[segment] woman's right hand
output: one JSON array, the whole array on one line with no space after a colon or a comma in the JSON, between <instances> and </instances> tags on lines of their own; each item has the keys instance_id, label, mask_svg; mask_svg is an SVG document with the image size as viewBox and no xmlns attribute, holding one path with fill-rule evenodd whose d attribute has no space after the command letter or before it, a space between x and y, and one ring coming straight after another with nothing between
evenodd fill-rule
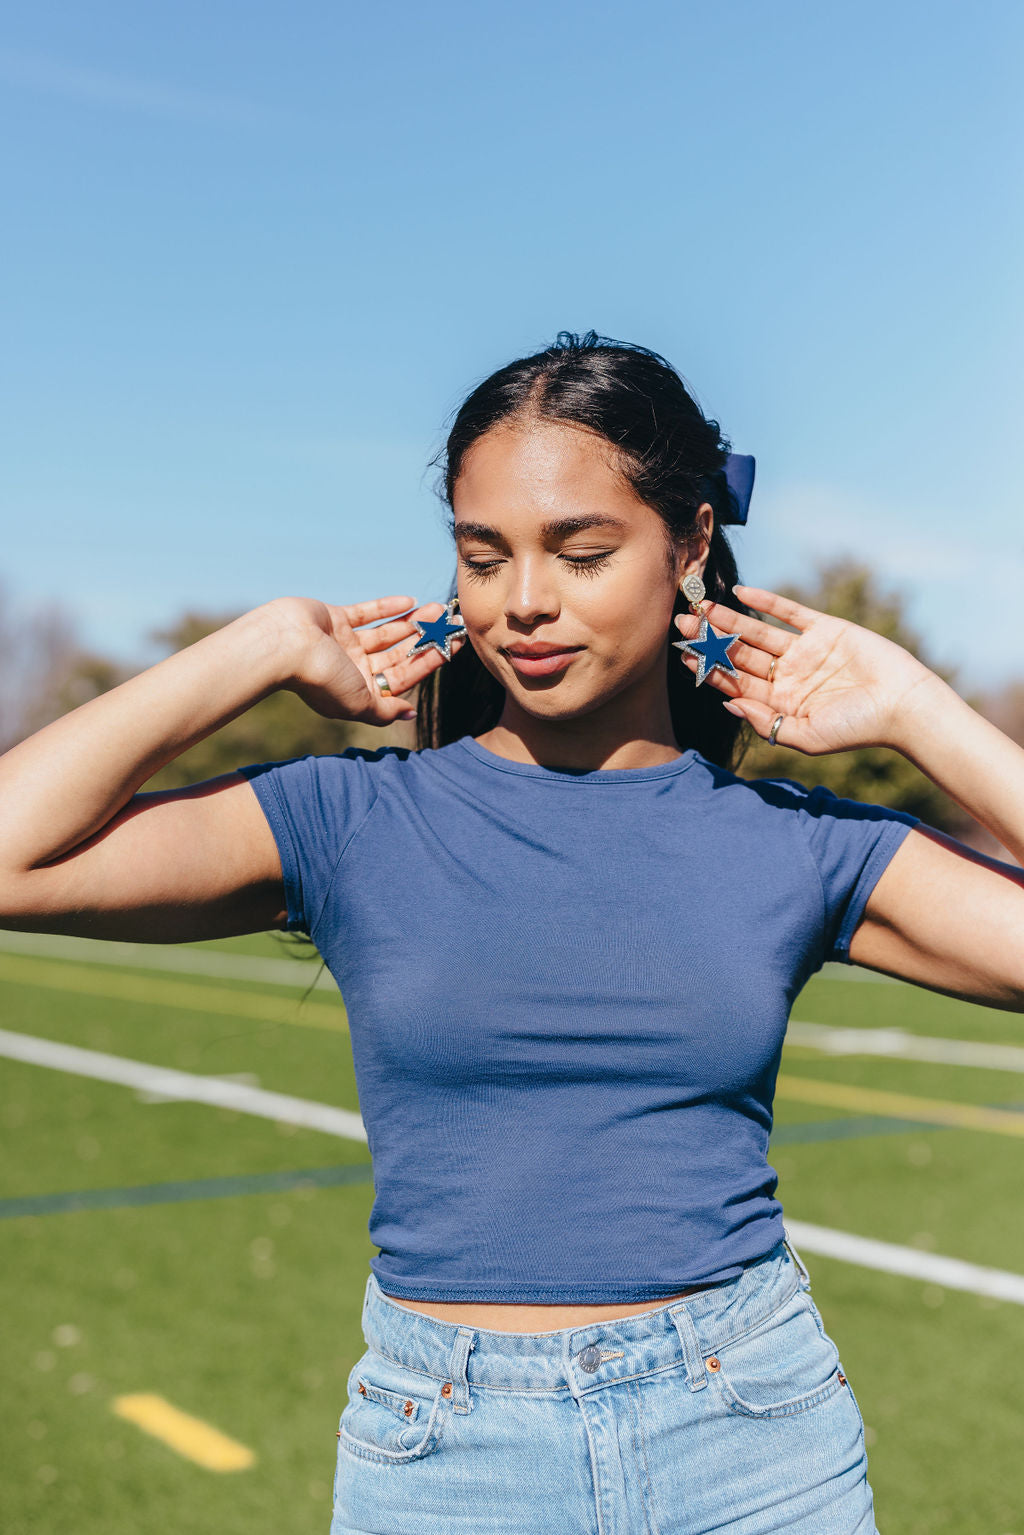
<instances>
[{"instance_id":1,"label":"woman's right hand","mask_svg":"<svg viewBox=\"0 0 1024 1535\"><path fill-rule=\"evenodd\" d=\"M438 601L414 608L412 597L391 596L360 603L335 606L313 599L289 597L272 600L263 609L266 619L276 625L281 643L293 657L290 674L281 686L302 698L315 712L327 718L353 720L382 726L416 716L409 699L405 695L445 662L443 656L433 647L410 659L407 654L419 633L412 618L436 619L445 609ZM391 688L391 696L382 694L373 676L383 671ZM465 641L464 634L450 640L453 655Z\"/></svg>"}]
</instances>

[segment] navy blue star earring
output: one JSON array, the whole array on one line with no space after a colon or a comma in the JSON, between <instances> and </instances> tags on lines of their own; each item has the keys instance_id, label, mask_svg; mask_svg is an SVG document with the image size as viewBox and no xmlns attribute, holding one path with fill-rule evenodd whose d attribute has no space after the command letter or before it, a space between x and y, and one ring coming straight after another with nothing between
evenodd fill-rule
<instances>
[{"instance_id":1,"label":"navy blue star earring","mask_svg":"<svg viewBox=\"0 0 1024 1535\"><path fill-rule=\"evenodd\" d=\"M681 584L681 589L689 601L692 610L701 620L698 638L692 641L684 639L671 643L684 655L688 653L698 658L698 668L695 681L697 686L701 685L715 666L726 672L735 673L736 668L727 654L729 647L739 639L739 635L717 636L702 613L700 605L705 595L706 589L700 575L691 572Z\"/></svg>"},{"instance_id":2,"label":"navy blue star earring","mask_svg":"<svg viewBox=\"0 0 1024 1535\"><path fill-rule=\"evenodd\" d=\"M458 606L458 597L450 599L441 615L433 621L412 620L419 631L420 636L407 654L412 657L425 652L432 647L438 650L445 661L451 661L451 640L465 633L465 627L460 618L453 613Z\"/></svg>"}]
</instances>

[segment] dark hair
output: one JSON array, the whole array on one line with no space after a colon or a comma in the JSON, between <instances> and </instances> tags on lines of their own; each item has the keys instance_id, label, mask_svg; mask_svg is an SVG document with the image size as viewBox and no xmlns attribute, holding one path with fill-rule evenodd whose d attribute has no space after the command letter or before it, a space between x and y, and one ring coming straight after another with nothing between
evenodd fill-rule
<instances>
[{"instance_id":1,"label":"dark hair","mask_svg":"<svg viewBox=\"0 0 1024 1535\"><path fill-rule=\"evenodd\" d=\"M449 511L449 532L454 526L453 493L467 450L489 430L519 417L568 422L592 430L614 446L620 470L637 497L659 514L667 531L667 546L699 538L698 507L708 501L716 516L703 578L708 599L749 614L730 588L739 579L735 558L719 523L733 502L724 471L729 445L716 421L707 419L675 369L659 354L639 345L613 340L590 331L582 337L563 330L552 347L505 365L476 386L457 411L444 448L430 463L443 471L437 491ZM506 692L467 643L420 686L417 707L417 744L420 749L439 747L468 734L478 735L498 723ZM680 748L694 747L710 761L732 768L743 751L736 742L744 722L723 708L723 695L708 683L697 689L694 676L669 643L679 635L674 627L666 637L666 673L673 730ZM689 603L680 591L673 613L689 611ZM457 595L454 577L449 596Z\"/></svg>"}]
</instances>

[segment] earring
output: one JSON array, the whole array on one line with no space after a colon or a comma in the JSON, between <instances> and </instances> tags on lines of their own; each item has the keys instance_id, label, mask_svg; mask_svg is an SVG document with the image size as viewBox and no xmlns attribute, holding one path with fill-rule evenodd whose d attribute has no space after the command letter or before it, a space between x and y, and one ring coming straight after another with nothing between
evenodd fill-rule
<instances>
[{"instance_id":1,"label":"earring","mask_svg":"<svg viewBox=\"0 0 1024 1535\"><path fill-rule=\"evenodd\" d=\"M690 641L683 639L672 643L684 656L688 653L694 655L699 663L695 681L697 686L702 684L711 670L716 666L724 671L735 673L736 668L727 654L728 648L739 639L739 635L717 636L703 613L702 604L706 591L703 581L697 573L690 573L680 585L680 589L688 600L693 613L700 618L700 631L696 640Z\"/></svg>"},{"instance_id":2,"label":"earring","mask_svg":"<svg viewBox=\"0 0 1024 1535\"><path fill-rule=\"evenodd\" d=\"M451 648L451 639L465 634L465 627L460 618L455 615L455 609L459 606L458 597L450 599L441 615L433 621L412 620L419 631L420 637L406 655L410 657L424 653L432 646L440 653L445 661L450 661L452 657Z\"/></svg>"},{"instance_id":3,"label":"earring","mask_svg":"<svg viewBox=\"0 0 1024 1535\"><path fill-rule=\"evenodd\" d=\"M702 616L700 609L700 605L706 594L706 588L700 575L694 571L686 576L680 585L680 589L689 601L691 608L698 616Z\"/></svg>"}]
</instances>

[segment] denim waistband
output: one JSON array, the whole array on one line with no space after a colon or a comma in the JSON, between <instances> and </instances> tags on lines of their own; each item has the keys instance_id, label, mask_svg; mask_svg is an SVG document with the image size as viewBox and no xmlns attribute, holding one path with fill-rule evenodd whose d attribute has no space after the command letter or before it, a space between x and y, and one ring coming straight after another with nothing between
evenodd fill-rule
<instances>
[{"instance_id":1,"label":"denim waistband","mask_svg":"<svg viewBox=\"0 0 1024 1535\"><path fill-rule=\"evenodd\" d=\"M805 1266L786 1235L768 1253L746 1265L740 1275L644 1313L538 1334L503 1332L442 1321L399 1305L383 1292L372 1270L367 1281L362 1314L363 1334L368 1347L397 1364L451 1384L450 1403L455 1411L470 1411L469 1389L475 1385L525 1391L569 1390L576 1397L602 1385L684 1363L691 1390L707 1385L705 1359L730 1341L759 1326L811 1282Z\"/></svg>"}]
</instances>

